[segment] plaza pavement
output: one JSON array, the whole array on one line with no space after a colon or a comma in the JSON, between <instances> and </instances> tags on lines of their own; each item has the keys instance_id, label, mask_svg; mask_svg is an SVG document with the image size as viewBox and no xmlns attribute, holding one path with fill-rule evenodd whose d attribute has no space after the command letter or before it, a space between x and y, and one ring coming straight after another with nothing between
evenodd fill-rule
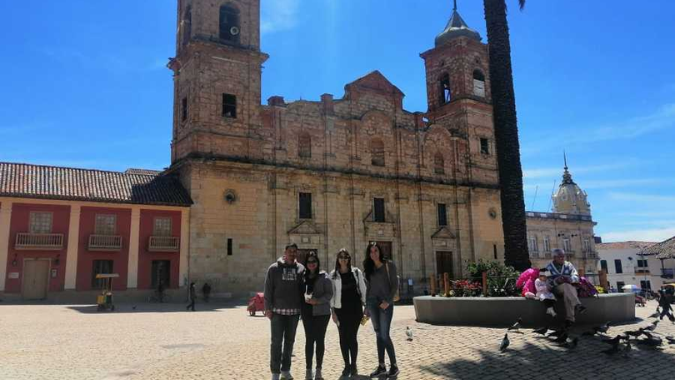
<instances>
[{"instance_id":1,"label":"plaza pavement","mask_svg":"<svg viewBox=\"0 0 675 380\"><path fill-rule=\"evenodd\" d=\"M269 321L262 317L249 317L244 307L197 303L198 312L184 312L184 305L136 305L118 305L118 310L112 313L98 313L90 306L40 305L10 305L0 304L0 379L130 379L268 379L269 343ZM675 345L666 346L661 350L643 350L634 348L629 358L608 356L598 352L609 347L595 338L582 338L577 349L569 352L526 330L521 334L510 334L511 345L506 353L499 353L498 347L504 334L504 329L435 326L415 323L413 306L397 306L392 333L395 343L401 371L400 379L516 379L531 378L560 379L675 379ZM337 380L342 368L337 331L332 321L327 334L324 373L326 380ZM375 337L370 323L359 334L360 351L359 364L360 372L368 373L376 367ZM296 343L292 370L297 380L304 379L304 333L300 322ZM624 330L648 325L647 316L655 310L656 304L652 301L647 308L637 308L637 315L645 320L609 329L611 337ZM675 325L664 320L656 331L675 336ZM414 341L406 342L405 327L410 326L414 332Z\"/></svg>"}]
</instances>

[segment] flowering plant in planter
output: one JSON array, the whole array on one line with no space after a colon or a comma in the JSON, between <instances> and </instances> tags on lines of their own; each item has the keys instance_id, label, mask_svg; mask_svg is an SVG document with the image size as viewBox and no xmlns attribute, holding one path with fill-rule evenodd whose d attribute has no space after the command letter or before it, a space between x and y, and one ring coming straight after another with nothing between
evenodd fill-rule
<instances>
[{"instance_id":1,"label":"flowering plant in planter","mask_svg":"<svg viewBox=\"0 0 675 380\"><path fill-rule=\"evenodd\" d=\"M482 287L481 283L468 280L458 280L452 282L452 296L459 297L473 297L480 296L481 291Z\"/></svg>"},{"instance_id":2,"label":"flowering plant in planter","mask_svg":"<svg viewBox=\"0 0 675 380\"><path fill-rule=\"evenodd\" d=\"M468 264L467 268L472 278L481 279L483 273L487 273L487 294L482 294L487 297L509 297L519 295L519 291L516 286L516 282L520 274L513 267L507 266L499 262L485 262L481 260Z\"/></svg>"}]
</instances>

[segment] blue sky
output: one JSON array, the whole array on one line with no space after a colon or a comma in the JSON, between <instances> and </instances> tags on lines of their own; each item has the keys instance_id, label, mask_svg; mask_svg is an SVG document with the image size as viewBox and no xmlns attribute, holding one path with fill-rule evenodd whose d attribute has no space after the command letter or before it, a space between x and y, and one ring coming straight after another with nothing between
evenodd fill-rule
<instances>
[{"instance_id":1,"label":"blue sky","mask_svg":"<svg viewBox=\"0 0 675 380\"><path fill-rule=\"evenodd\" d=\"M609 241L636 239L657 241L675 235L675 69L675 22L675 2L668 0L633 1L623 0L573 1L529 0L524 13L517 10L516 0L509 0L515 86L528 210L547 211L554 181L561 182L563 149L567 151L570 169L577 183L588 192L598 235ZM174 52L175 0L58 1L24 0L0 2L0 12L5 15L5 39L0 47L0 72L4 73L0 101L0 160L7 161L119 170L131 167L160 168L168 166L172 115L172 77L165 65ZM452 0L262 0L262 50L271 55L263 73L263 99L280 94L288 100L303 99L317 100L325 92L341 98L345 84L377 68L406 94L405 107L411 111L426 111L424 68L419 54L433 46L434 37L443 29L451 13ZM459 11L468 24L486 37L481 0L459 0Z\"/></svg>"}]
</instances>

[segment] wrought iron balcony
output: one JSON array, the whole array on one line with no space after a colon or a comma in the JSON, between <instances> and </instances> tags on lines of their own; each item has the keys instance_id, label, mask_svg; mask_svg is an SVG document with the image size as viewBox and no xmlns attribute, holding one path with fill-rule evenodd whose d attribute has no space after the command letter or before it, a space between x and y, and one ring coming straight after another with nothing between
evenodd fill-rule
<instances>
[{"instance_id":1,"label":"wrought iron balcony","mask_svg":"<svg viewBox=\"0 0 675 380\"><path fill-rule=\"evenodd\" d=\"M178 252L180 248L180 240L178 237L166 236L150 236L149 241L148 250L152 252Z\"/></svg>"},{"instance_id":2,"label":"wrought iron balcony","mask_svg":"<svg viewBox=\"0 0 675 380\"><path fill-rule=\"evenodd\" d=\"M88 249L92 251L117 251L121 250L123 241L122 236L114 235L90 235L89 238Z\"/></svg>"},{"instance_id":3,"label":"wrought iron balcony","mask_svg":"<svg viewBox=\"0 0 675 380\"><path fill-rule=\"evenodd\" d=\"M636 267L635 269L635 273L638 274L649 274L650 272L649 268L645 267Z\"/></svg>"},{"instance_id":4,"label":"wrought iron balcony","mask_svg":"<svg viewBox=\"0 0 675 380\"><path fill-rule=\"evenodd\" d=\"M675 274L675 269L670 268L668 269L663 268L661 271L662 272L661 277L664 278L673 279Z\"/></svg>"},{"instance_id":5,"label":"wrought iron balcony","mask_svg":"<svg viewBox=\"0 0 675 380\"><path fill-rule=\"evenodd\" d=\"M62 234L48 234L26 233L16 233L15 249L20 250L59 250L63 249L64 235Z\"/></svg>"}]
</instances>

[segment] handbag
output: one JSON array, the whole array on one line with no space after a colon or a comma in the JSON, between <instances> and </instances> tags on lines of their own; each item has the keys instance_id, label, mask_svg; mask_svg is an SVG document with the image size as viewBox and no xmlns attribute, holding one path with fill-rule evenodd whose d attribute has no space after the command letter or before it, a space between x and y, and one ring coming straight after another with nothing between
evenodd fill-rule
<instances>
[{"instance_id":1,"label":"handbag","mask_svg":"<svg viewBox=\"0 0 675 380\"><path fill-rule=\"evenodd\" d=\"M396 291L394 296L393 301L396 302L400 301L399 281L399 276L397 274L396 280L397 284L396 285ZM388 279L390 277L388 263L386 263L385 265L386 267L387 275Z\"/></svg>"}]
</instances>

